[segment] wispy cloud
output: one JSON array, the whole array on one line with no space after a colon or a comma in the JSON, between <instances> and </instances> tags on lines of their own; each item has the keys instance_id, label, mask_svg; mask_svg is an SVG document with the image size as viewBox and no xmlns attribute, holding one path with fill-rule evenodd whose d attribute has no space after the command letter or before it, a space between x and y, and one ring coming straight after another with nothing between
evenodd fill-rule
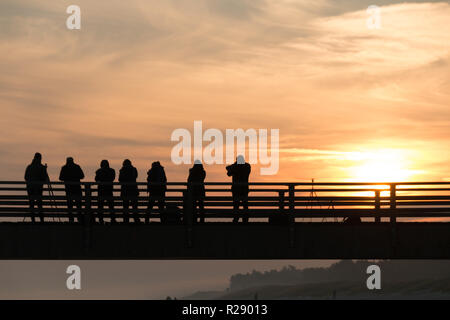
<instances>
[{"instance_id":1,"label":"wispy cloud","mask_svg":"<svg viewBox=\"0 0 450 320\"><path fill-rule=\"evenodd\" d=\"M82 11L82 30L73 32L65 29L66 7L70 3L49 1L3 0L0 5L0 100L3 116L0 120L0 141L14 159L22 159L38 149L46 153L50 161L63 158L71 150L78 150L78 157L96 163L99 156L120 157L121 153L138 158L168 158L171 146L170 133L177 128L191 128L194 120L203 120L205 126L217 128L280 128L282 154L286 163L280 167L280 177L290 176L296 161L301 161L304 170L317 176L330 174L315 161L326 161L328 166L365 145L418 149L434 155L449 143L449 35L447 28L450 6L447 2L406 3L380 2L382 13L382 30L366 29L366 2L348 1L333 2L324 0L315 2L282 0L251 1L191 0L147 2L135 0L101 2L79 0ZM2 158L2 163L18 169L2 171L2 175L21 176L21 162ZM449 176L433 163L434 175ZM443 152L444 162L450 159L448 152ZM426 166L432 162L431 158L420 163Z\"/></svg>"}]
</instances>

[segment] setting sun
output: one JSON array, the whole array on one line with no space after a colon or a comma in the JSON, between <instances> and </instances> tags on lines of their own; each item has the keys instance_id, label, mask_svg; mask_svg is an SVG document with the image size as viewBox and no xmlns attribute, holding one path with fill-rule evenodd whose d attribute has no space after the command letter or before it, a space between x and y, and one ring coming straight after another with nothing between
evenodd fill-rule
<instances>
[{"instance_id":1,"label":"setting sun","mask_svg":"<svg viewBox=\"0 0 450 320\"><path fill-rule=\"evenodd\" d=\"M409 162L404 152L398 150L386 149L365 152L352 153L350 158L360 164L349 168L351 175L355 181L380 182L394 182L405 181L409 179L414 175L414 171L408 168L408 164Z\"/></svg>"}]
</instances>

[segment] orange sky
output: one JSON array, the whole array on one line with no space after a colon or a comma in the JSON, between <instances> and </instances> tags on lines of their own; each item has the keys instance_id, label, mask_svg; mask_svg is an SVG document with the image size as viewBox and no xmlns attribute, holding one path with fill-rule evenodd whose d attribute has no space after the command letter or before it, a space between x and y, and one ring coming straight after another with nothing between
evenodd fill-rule
<instances>
[{"instance_id":1,"label":"orange sky","mask_svg":"<svg viewBox=\"0 0 450 320\"><path fill-rule=\"evenodd\" d=\"M280 129L280 170L276 176L259 176L259 170L253 170L253 180L399 180L449 180L450 100L450 35L448 31L449 3L445 2L399 4L394 1L380 1L382 29L370 31L366 26L368 2L343 1L338 4L325 0L313 2L284 0L251 1L247 0L111 1L108 6L96 1L76 0L82 11L82 30L65 29L66 9L73 1L48 1L4 0L0 5L0 102L2 113L0 120L0 174L2 180L22 180L24 169L36 151L43 153L53 179L68 155L72 156L83 167L89 181L101 159L107 158L117 170L124 158L130 158L139 170L141 182L152 161L161 159L170 181L185 181L188 165L176 166L170 162L170 152L175 143L170 141L171 132L179 127L193 130L193 120L202 120L204 128ZM207 166L207 181L226 180L224 165Z\"/></svg>"},{"instance_id":2,"label":"orange sky","mask_svg":"<svg viewBox=\"0 0 450 320\"><path fill-rule=\"evenodd\" d=\"M124 158L130 158L139 170L139 181L145 181L145 173L153 160L161 160L166 170L169 181L185 181L188 165L175 166L170 160L172 131L179 128L193 129L193 121L201 120L205 129L280 129L280 169L276 176L260 176L256 165L250 180L294 181L403 180L450 180L450 91L450 64L449 1L359 0L108 0L0 0L0 180L22 180L24 170L36 151L42 152L52 179L56 179L67 156L73 156L91 181L101 159L107 158L117 170ZM278 268L289 263L299 267L328 265L331 261L176 261L160 262L150 261L98 262L79 262L89 278L89 284L76 298L116 298L158 298L174 294L181 296L200 290L224 289L232 273ZM74 294L64 288L66 262L25 262L8 261L0 263L0 298L75 298ZM82 12L82 30L66 30L66 7L78 4ZM381 7L381 30L368 30L366 7L375 4ZM207 181L229 181L223 165L207 166Z\"/></svg>"}]
</instances>

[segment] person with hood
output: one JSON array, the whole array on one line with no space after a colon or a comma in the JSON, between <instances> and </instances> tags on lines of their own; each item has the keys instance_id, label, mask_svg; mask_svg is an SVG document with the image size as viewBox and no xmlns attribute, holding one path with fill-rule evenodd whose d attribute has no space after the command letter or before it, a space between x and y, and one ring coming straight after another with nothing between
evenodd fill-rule
<instances>
[{"instance_id":1,"label":"person with hood","mask_svg":"<svg viewBox=\"0 0 450 320\"><path fill-rule=\"evenodd\" d=\"M242 204L244 211L248 213L248 201L249 185L248 187L249 176L251 172L251 165L245 162L244 157L240 154L237 158L235 163L226 167L227 175L232 177L232 187L231 187L233 202L235 216L232 222L236 223L240 220L238 215L240 204ZM242 218L244 223L248 221L248 216Z\"/></svg>"},{"instance_id":2,"label":"person with hood","mask_svg":"<svg viewBox=\"0 0 450 320\"><path fill-rule=\"evenodd\" d=\"M123 203L123 222L128 224L129 220L129 208L130 202L133 209L134 219L135 223L139 223L138 205L138 201L139 191L136 183L138 175L137 169L134 167L129 159L123 160L123 165L120 170L119 177L119 181L121 184L121 196Z\"/></svg>"},{"instance_id":3,"label":"person with hood","mask_svg":"<svg viewBox=\"0 0 450 320\"><path fill-rule=\"evenodd\" d=\"M27 193L29 198L29 202L31 218L32 222L35 223L35 213L34 209L36 204L38 208L38 212L41 222L44 222L43 210L42 203L43 185L45 182L49 182L49 178L46 165L42 165L42 155L39 153L35 153L34 157L31 163L27 167L25 173L24 178L27 184Z\"/></svg>"},{"instance_id":4,"label":"person with hood","mask_svg":"<svg viewBox=\"0 0 450 320\"><path fill-rule=\"evenodd\" d=\"M204 223L205 218L204 215L204 207L205 189L204 182L206 175L206 173L200 160L195 160L193 167L189 169L189 175L187 180L188 184L188 191L190 194L193 204L193 211L196 212L195 219L196 222L198 217L200 223ZM196 209L198 205L198 210Z\"/></svg>"},{"instance_id":5,"label":"person with hood","mask_svg":"<svg viewBox=\"0 0 450 320\"><path fill-rule=\"evenodd\" d=\"M150 218L151 212L157 201L160 217L164 214L165 204L165 193L167 189L166 182L167 184L167 180L164 168L158 160L152 163L151 169L147 173L148 175L147 180L148 184L147 186L149 194L149 199L146 220L145 218L145 223L150 223Z\"/></svg>"},{"instance_id":6,"label":"person with hood","mask_svg":"<svg viewBox=\"0 0 450 320\"><path fill-rule=\"evenodd\" d=\"M71 157L66 158L66 163L61 169L59 177L59 180L65 182L65 187L69 217L69 223L74 221L72 214L73 205L75 204L77 208L78 222L83 224L82 201L82 193L80 181L82 179L84 179L84 174L81 168L78 164L74 163L74 159Z\"/></svg>"},{"instance_id":7,"label":"person with hood","mask_svg":"<svg viewBox=\"0 0 450 320\"><path fill-rule=\"evenodd\" d=\"M111 213L111 222L114 223L116 222L114 212L113 184L112 184L115 179L116 174L114 169L110 167L108 160L102 160L99 168L96 172L95 181L99 183L98 188L98 215L99 223L103 224L103 212L104 202L107 201Z\"/></svg>"}]
</instances>

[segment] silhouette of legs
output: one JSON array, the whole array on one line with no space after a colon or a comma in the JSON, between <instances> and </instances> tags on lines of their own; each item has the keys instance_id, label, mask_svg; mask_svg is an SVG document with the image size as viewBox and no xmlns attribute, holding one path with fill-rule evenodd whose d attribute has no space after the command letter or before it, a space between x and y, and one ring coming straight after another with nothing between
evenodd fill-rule
<instances>
[{"instance_id":1,"label":"silhouette of legs","mask_svg":"<svg viewBox=\"0 0 450 320\"><path fill-rule=\"evenodd\" d=\"M145 222L147 225L150 221L150 218L151 212L156 203L157 203L159 211L160 217L161 219L161 215L164 214L165 202L164 196L163 195L160 195L156 196L150 196L149 199L146 217L145 218Z\"/></svg>"},{"instance_id":2,"label":"silhouette of legs","mask_svg":"<svg viewBox=\"0 0 450 320\"><path fill-rule=\"evenodd\" d=\"M84 218L82 210L82 205L81 196L77 195L68 195L67 198L67 203L69 218L69 222L74 222L73 211L74 204L76 206L77 210L77 219L78 223L84 223Z\"/></svg>"},{"instance_id":3,"label":"silhouette of legs","mask_svg":"<svg viewBox=\"0 0 450 320\"><path fill-rule=\"evenodd\" d=\"M239 196L233 194L233 210L234 214L233 223L238 223L239 219L238 213L239 215L239 209L240 203Z\"/></svg>"},{"instance_id":4,"label":"silhouette of legs","mask_svg":"<svg viewBox=\"0 0 450 320\"><path fill-rule=\"evenodd\" d=\"M98 206L97 214L98 218L98 222L101 224L105 223L104 222L103 216L104 206L105 199L104 198L100 196L97 200Z\"/></svg>"},{"instance_id":5,"label":"silhouette of legs","mask_svg":"<svg viewBox=\"0 0 450 320\"><path fill-rule=\"evenodd\" d=\"M104 203L105 199L102 197L98 197L98 208L97 212L98 218L99 223L102 224L104 223L103 216L103 211Z\"/></svg>"},{"instance_id":6,"label":"silhouette of legs","mask_svg":"<svg viewBox=\"0 0 450 320\"><path fill-rule=\"evenodd\" d=\"M115 223L116 222L115 218L114 209L114 199L113 201L112 197L99 197L98 200L98 217L99 223L103 224L104 222L104 203L107 202L108 206L110 211L111 223Z\"/></svg>"},{"instance_id":7,"label":"silhouette of legs","mask_svg":"<svg viewBox=\"0 0 450 320\"><path fill-rule=\"evenodd\" d=\"M34 207L36 200L34 197L35 196L29 196L29 204L30 212L30 216L32 223L35 223L35 211Z\"/></svg>"},{"instance_id":8,"label":"silhouette of legs","mask_svg":"<svg viewBox=\"0 0 450 320\"><path fill-rule=\"evenodd\" d=\"M124 214L123 221L125 223L129 223L129 207L131 203L131 205L133 210L133 214L135 223L139 223L140 222L139 218L138 209L138 202L136 198L126 198L124 199L123 200L123 216Z\"/></svg>"},{"instance_id":9,"label":"silhouette of legs","mask_svg":"<svg viewBox=\"0 0 450 320\"><path fill-rule=\"evenodd\" d=\"M200 223L204 223L205 222L204 207L204 199L202 198L198 198L193 200L193 209L195 212L195 221Z\"/></svg>"},{"instance_id":10,"label":"silhouette of legs","mask_svg":"<svg viewBox=\"0 0 450 320\"><path fill-rule=\"evenodd\" d=\"M31 216L32 223L35 223L35 215L36 217L35 208L35 203L38 209L38 213L41 222L44 222L43 210L42 199L42 194L43 188L40 186L32 186L27 188L27 190L29 198L30 216Z\"/></svg>"},{"instance_id":11,"label":"silhouette of legs","mask_svg":"<svg viewBox=\"0 0 450 320\"><path fill-rule=\"evenodd\" d=\"M248 197L249 196L245 195L242 200L243 211L245 216L242 219L244 223L247 223L249 221L248 214Z\"/></svg>"},{"instance_id":12,"label":"silhouette of legs","mask_svg":"<svg viewBox=\"0 0 450 320\"><path fill-rule=\"evenodd\" d=\"M81 224L85 223L84 218L84 216L82 208L82 202L80 197L78 195L75 199L75 205L77 208L77 212L78 222Z\"/></svg>"},{"instance_id":13,"label":"silhouette of legs","mask_svg":"<svg viewBox=\"0 0 450 320\"><path fill-rule=\"evenodd\" d=\"M69 220L70 223L74 222L73 213L72 215L73 205L73 199L68 196L67 199L67 204Z\"/></svg>"},{"instance_id":14,"label":"silhouette of legs","mask_svg":"<svg viewBox=\"0 0 450 320\"><path fill-rule=\"evenodd\" d=\"M129 200L125 198L124 200L123 198L123 223L129 224Z\"/></svg>"},{"instance_id":15,"label":"silhouette of legs","mask_svg":"<svg viewBox=\"0 0 450 320\"><path fill-rule=\"evenodd\" d=\"M134 219L135 223L140 223L139 215L138 210L138 201L137 199L133 199L131 202L131 203L133 210Z\"/></svg>"},{"instance_id":16,"label":"silhouette of legs","mask_svg":"<svg viewBox=\"0 0 450 320\"><path fill-rule=\"evenodd\" d=\"M114 210L114 199L111 197L107 199L109 210L110 208L110 215L111 223L116 223L115 215Z\"/></svg>"},{"instance_id":17,"label":"silhouette of legs","mask_svg":"<svg viewBox=\"0 0 450 320\"><path fill-rule=\"evenodd\" d=\"M233 219L233 223L238 223L239 219L239 208L241 204L243 208L243 212L245 216L242 219L243 223L247 223L248 221L248 195L239 193L240 194L233 194L233 209L235 217Z\"/></svg>"},{"instance_id":18,"label":"silhouette of legs","mask_svg":"<svg viewBox=\"0 0 450 320\"><path fill-rule=\"evenodd\" d=\"M32 195L34 196L30 196L29 200L30 212L32 223L36 223L35 218L36 215L35 210L35 203L38 209L38 213L41 222L44 222L43 211L42 201L42 197Z\"/></svg>"}]
</instances>

